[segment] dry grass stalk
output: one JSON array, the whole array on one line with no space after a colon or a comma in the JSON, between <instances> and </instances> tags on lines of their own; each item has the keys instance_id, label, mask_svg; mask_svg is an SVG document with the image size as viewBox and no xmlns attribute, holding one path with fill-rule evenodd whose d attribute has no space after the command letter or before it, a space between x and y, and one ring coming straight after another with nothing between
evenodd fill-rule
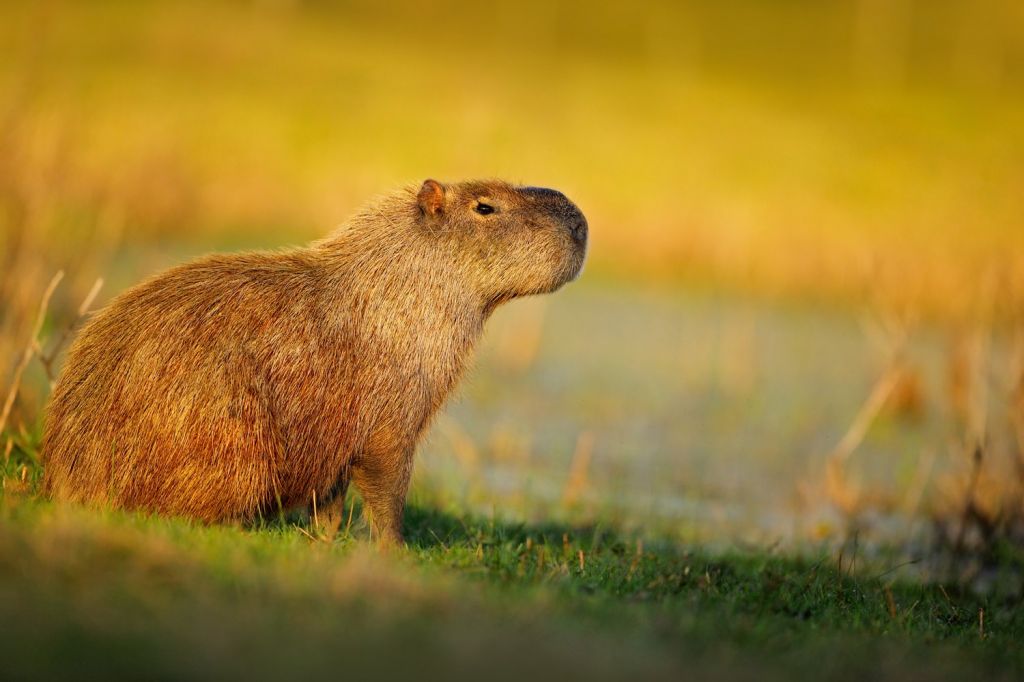
<instances>
[{"instance_id":1,"label":"dry grass stalk","mask_svg":"<svg viewBox=\"0 0 1024 682\"><path fill-rule=\"evenodd\" d=\"M320 538L316 537L311 534L306 530L300 526L296 526L297 530L308 538L312 542L316 542L320 540Z\"/></svg>"},{"instance_id":2,"label":"dry grass stalk","mask_svg":"<svg viewBox=\"0 0 1024 682\"><path fill-rule=\"evenodd\" d=\"M930 478L937 457L935 450L927 449L920 457L914 475L907 489L903 502L903 510L908 515L913 515L919 510L924 491Z\"/></svg>"},{"instance_id":3,"label":"dry grass stalk","mask_svg":"<svg viewBox=\"0 0 1024 682\"><path fill-rule=\"evenodd\" d=\"M996 350L990 304L975 330L965 339L961 334L951 359L951 399L963 435L954 453L966 461L957 474L946 477L941 481L945 499L934 511L938 547L944 558L948 559L947 569L952 578L969 581L999 560L996 548L1003 542L1024 543L1024 433L1021 423L1024 418L1024 330L1018 328L1009 348L1008 382L994 381L993 369L999 366L994 355Z\"/></svg>"},{"instance_id":4,"label":"dry grass stalk","mask_svg":"<svg viewBox=\"0 0 1024 682\"><path fill-rule=\"evenodd\" d=\"M88 292L76 312L76 317L65 326L57 340L47 353L43 351L40 344L36 344L36 353L49 380L51 391L55 383L57 374L55 364L61 351L75 328L85 316L101 290L104 282L103 278L98 278Z\"/></svg>"},{"instance_id":5,"label":"dry grass stalk","mask_svg":"<svg viewBox=\"0 0 1024 682\"><path fill-rule=\"evenodd\" d=\"M923 398L918 375L907 366L905 349L908 343L913 318L909 314L901 316L884 312L874 316L865 316L862 320L862 328L867 338L885 357L884 370L841 439L827 456L823 486L825 494L832 504L847 516L854 514L863 504L863 492L858 484L850 479L847 468L850 458L864 440L871 426L885 409L913 417L922 408Z\"/></svg>"},{"instance_id":6,"label":"dry grass stalk","mask_svg":"<svg viewBox=\"0 0 1024 682\"><path fill-rule=\"evenodd\" d=\"M967 436L973 441L968 445L977 447L985 442L988 429L988 419L990 398L988 383L986 379L991 357L991 329L986 325L978 335L975 347L976 358L974 380L969 405L967 425L968 429Z\"/></svg>"},{"instance_id":7,"label":"dry grass stalk","mask_svg":"<svg viewBox=\"0 0 1024 682\"><path fill-rule=\"evenodd\" d=\"M840 463L845 463L861 443L871 425L877 417L899 380L899 371L893 367L886 371L875 385L868 398L862 406L847 431L832 452L830 458Z\"/></svg>"},{"instance_id":8,"label":"dry grass stalk","mask_svg":"<svg viewBox=\"0 0 1024 682\"><path fill-rule=\"evenodd\" d=\"M1015 332L1013 346L1013 356L1011 374L1012 380L1009 410L1016 441L1016 454L1015 461L1019 477L1024 481L1024 324L1019 324Z\"/></svg>"},{"instance_id":9,"label":"dry grass stalk","mask_svg":"<svg viewBox=\"0 0 1024 682\"><path fill-rule=\"evenodd\" d=\"M636 545L636 551L626 576L627 581L631 579L639 566L640 562L644 559L643 540L638 538ZM705 575L708 580L708 584L710 584L710 577L705 571Z\"/></svg>"},{"instance_id":10,"label":"dry grass stalk","mask_svg":"<svg viewBox=\"0 0 1024 682\"><path fill-rule=\"evenodd\" d=\"M965 549L968 532L973 525L980 524L985 530L993 524L995 518L981 510L976 502L979 485L985 472L989 393L986 379L991 353L991 331L988 324L980 326L972 336L968 361L970 382L967 387L963 418L965 430L965 436L962 449L971 462L959 520L959 525L953 546L953 560L961 556Z\"/></svg>"},{"instance_id":11,"label":"dry grass stalk","mask_svg":"<svg viewBox=\"0 0 1024 682\"><path fill-rule=\"evenodd\" d=\"M898 613L894 597L890 587L886 586L884 589L884 595L888 612L891 619L896 620L898 615Z\"/></svg>"},{"instance_id":12,"label":"dry grass stalk","mask_svg":"<svg viewBox=\"0 0 1024 682\"><path fill-rule=\"evenodd\" d=\"M530 460L532 444L532 434L520 425L509 422L504 422L495 425L488 436L487 453L492 460L503 462L514 462L523 465Z\"/></svg>"},{"instance_id":13,"label":"dry grass stalk","mask_svg":"<svg viewBox=\"0 0 1024 682\"><path fill-rule=\"evenodd\" d=\"M318 497L315 489L311 489L313 534L300 526L295 527L312 541L329 543L335 538L344 514L344 500L342 496L337 496L328 502L324 509L325 522L321 525L319 510Z\"/></svg>"},{"instance_id":14,"label":"dry grass stalk","mask_svg":"<svg viewBox=\"0 0 1024 682\"><path fill-rule=\"evenodd\" d=\"M825 491L832 503L847 514L855 513L861 498L861 492L858 485L850 481L846 469L846 465L849 459L862 442L869 429L889 399L900 378L900 374L896 366L891 366L878 381L843 437L829 455L826 465L825 480Z\"/></svg>"},{"instance_id":15,"label":"dry grass stalk","mask_svg":"<svg viewBox=\"0 0 1024 682\"><path fill-rule=\"evenodd\" d=\"M473 477L479 472L480 458L479 452L472 438L462 427L457 420L446 414L438 415L436 423L438 431L447 439L457 460Z\"/></svg>"},{"instance_id":16,"label":"dry grass stalk","mask_svg":"<svg viewBox=\"0 0 1024 682\"><path fill-rule=\"evenodd\" d=\"M15 370L11 386L9 390L0 415L0 433L4 432L20 386L22 376L29 363L39 348L39 338L46 316L51 298L64 275L64 271L58 271L52 278L41 299L30 339Z\"/></svg>"},{"instance_id":17,"label":"dry grass stalk","mask_svg":"<svg viewBox=\"0 0 1024 682\"><path fill-rule=\"evenodd\" d=\"M921 372L915 367L903 362L897 369L898 373L897 381L884 406L885 413L908 420L919 420L924 416L926 405L925 390Z\"/></svg>"},{"instance_id":18,"label":"dry grass stalk","mask_svg":"<svg viewBox=\"0 0 1024 682\"><path fill-rule=\"evenodd\" d=\"M953 548L954 556L960 555L964 550L967 533L973 520L982 520L975 504L976 493L981 476L984 459L984 451L979 443L974 451L971 470L965 496L963 510L961 515L959 528Z\"/></svg>"},{"instance_id":19,"label":"dry grass stalk","mask_svg":"<svg viewBox=\"0 0 1024 682\"><path fill-rule=\"evenodd\" d=\"M350 534L353 518L355 502L354 497L350 503L348 516L347 518L345 532L347 538Z\"/></svg>"},{"instance_id":20,"label":"dry grass stalk","mask_svg":"<svg viewBox=\"0 0 1024 682\"><path fill-rule=\"evenodd\" d=\"M562 500L564 506L572 506L576 504L589 486L589 475L588 475L594 442L593 432L585 431L579 434L570 467L569 475L563 491Z\"/></svg>"}]
</instances>

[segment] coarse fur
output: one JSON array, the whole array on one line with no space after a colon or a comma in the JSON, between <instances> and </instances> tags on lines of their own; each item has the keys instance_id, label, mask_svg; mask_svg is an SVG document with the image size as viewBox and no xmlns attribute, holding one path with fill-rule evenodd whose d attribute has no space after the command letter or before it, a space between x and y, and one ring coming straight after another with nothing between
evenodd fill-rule
<instances>
[{"instance_id":1,"label":"coarse fur","mask_svg":"<svg viewBox=\"0 0 1024 682\"><path fill-rule=\"evenodd\" d=\"M519 296L551 292L578 275L585 256L588 226L581 212L559 192L489 180L444 185L429 179L420 186L409 186L373 202L325 239L288 251L214 255L172 269L121 294L87 323L71 350L49 405L43 448L45 491L55 499L188 516L208 522L250 519L264 513L344 496L350 479L361 490L375 536L388 543L401 541L401 521L416 443L462 373L485 320L497 305Z\"/></svg>"}]
</instances>

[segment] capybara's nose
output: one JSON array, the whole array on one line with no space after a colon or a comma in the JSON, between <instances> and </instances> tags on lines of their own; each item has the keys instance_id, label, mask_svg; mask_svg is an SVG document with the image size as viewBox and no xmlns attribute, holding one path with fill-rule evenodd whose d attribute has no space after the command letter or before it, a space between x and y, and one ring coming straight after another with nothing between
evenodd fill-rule
<instances>
[{"instance_id":1,"label":"capybara's nose","mask_svg":"<svg viewBox=\"0 0 1024 682\"><path fill-rule=\"evenodd\" d=\"M587 239L588 227L586 219L581 216L581 217L573 221L571 225L570 230L573 240L578 244L584 244Z\"/></svg>"}]
</instances>

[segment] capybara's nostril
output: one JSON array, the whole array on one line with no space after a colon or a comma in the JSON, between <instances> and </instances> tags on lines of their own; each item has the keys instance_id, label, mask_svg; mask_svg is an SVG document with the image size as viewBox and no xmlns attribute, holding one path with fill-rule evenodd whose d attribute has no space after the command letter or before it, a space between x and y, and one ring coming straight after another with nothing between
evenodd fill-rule
<instances>
[{"instance_id":1,"label":"capybara's nostril","mask_svg":"<svg viewBox=\"0 0 1024 682\"><path fill-rule=\"evenodd\" d=\"M586 241L587 235L587 228L588 228L586 220L581 218L573 223L571 229L571 233L574 241L581 244Z\"/></svg>"}]
</instances>

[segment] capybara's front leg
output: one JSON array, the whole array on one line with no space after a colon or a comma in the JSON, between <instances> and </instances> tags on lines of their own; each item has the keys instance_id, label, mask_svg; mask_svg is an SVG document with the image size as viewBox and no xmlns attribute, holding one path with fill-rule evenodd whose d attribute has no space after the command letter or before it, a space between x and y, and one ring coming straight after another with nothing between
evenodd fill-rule
<instances>
[{"instance_id":1,"label":"capybara's front leg","mask_svg":"<svg viewBox=\"0 0 1024 682\"><path fill-rule=\"evenodd\" d=\"M412 447L408 449L382 456L363 457L352 469L352 480L361 492L366 507L365 513L370 526L372 536L381 546L403 545L402 526L403 515L412 469Z\"/></svg>"}]
</instances>

